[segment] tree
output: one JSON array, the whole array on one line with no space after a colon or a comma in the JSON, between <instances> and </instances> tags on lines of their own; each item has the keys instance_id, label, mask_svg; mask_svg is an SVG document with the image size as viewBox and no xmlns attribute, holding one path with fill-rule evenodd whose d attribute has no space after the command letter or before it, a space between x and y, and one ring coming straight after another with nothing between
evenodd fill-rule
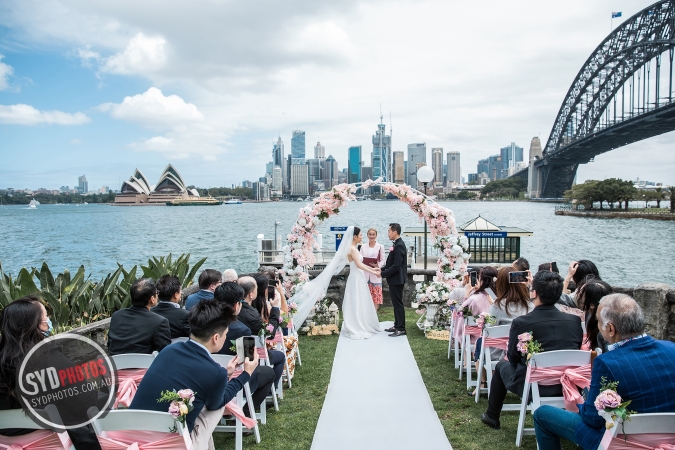
<instances>
[{"instance_id":1,"label":"tree","mask_svg":"<svg viewBox=\"0 0 675 450\"><path fill-rule=\"evenodd\" d=\"M675 186L672 186L666 190L669 192L670 200L670 211L671 213L675 213Z\"/></svg>"},{"instance_id":2,"label":"tree","mask_svg":"<svg viewBox=\"0 0 675 450\"><path fill-rule=\"evenodd\" d=\"M476 193L469 191L465 190L461 190L457 195L457 199L462 200L470 200L474 199L477 195Z\"/></svg>"},{"instance_id":3,"label":"tree","mask_svg":"<svg viewBox=\"0 0 675 450\"><path fill-rule=\"evenodd\" d=\"M575 185L571 189L564 192L563 197L566 199L573 201L578 205L582 205L587 209L593 209L593 203L600 197L598 185L600 182L596 180L586 180L584 183Z\"/></svg>"},{"instance_id":4,"label":"tree","mask_svg":"<svg viewBox=\"0 0 675 450\"><path fill-rule=\"evenodd\" d=\"M527 188L527 184L526 180L519 178L508 178L500 180L491 181L480 191L481 198L491 197L495 198L504 197L518 198L520 192L524 192Z\"/></svg>"},{"instance_id":5,"label":"tree","mask_svg":"<svg viewBox=\"0 0 675 450\"><path fill-rule=\"evenodd\" d=\"M653 195L653 200L655 200L657 204L657 208L660 208L661 201L666 199L666 193L663 189L662 187L658 187L654 190Z\"/></svg>"}]
</instances>

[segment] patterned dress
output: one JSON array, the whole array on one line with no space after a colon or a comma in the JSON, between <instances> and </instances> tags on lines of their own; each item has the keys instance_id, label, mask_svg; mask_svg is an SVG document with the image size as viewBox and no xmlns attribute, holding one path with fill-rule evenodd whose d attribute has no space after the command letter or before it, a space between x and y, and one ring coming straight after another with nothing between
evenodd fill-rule
<instances>
[{"instance_id":1,"label":"patterned dress","mask_svg":"<svg viewBox=\"0 0 675 450\"><path fill-rule=\"evenodd\" d=\"M382 288L382 279L370 273L371 272L364 272L373 302L377 305L381 305L383 301ZM360 253L364 257L373 258L377 258L379 266L383 267L386 262L384 255L384 245L377 243L371 248L368 243L361 245Z\"/></svg>"}]
</instances>

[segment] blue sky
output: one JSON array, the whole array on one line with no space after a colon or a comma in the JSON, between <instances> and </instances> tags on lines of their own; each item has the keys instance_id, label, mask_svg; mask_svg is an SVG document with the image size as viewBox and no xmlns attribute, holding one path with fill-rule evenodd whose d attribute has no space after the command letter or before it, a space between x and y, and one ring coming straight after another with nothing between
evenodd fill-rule
<instances>
[{"instance_id":1,"label":"blue sky","mask_svg":"<svg viewBox=\"0 0 675 450\"><path fill-rule=\"evenodd\" d=\"M405 150L409 143L426 142L429 155L433 146L461 152L463 176L475 171L475 163L513 141L527 150L532 136L539 136L544 144L566 91L586 58L609 32L611 11L623 11L623 20L651 3L646 1L614 0L571 0L562 10L552 3L527 0L512 3L486 0L480 13L468 2L434 0L360 1L295 0L289 4L266 0L258 2L218 2L63 0L36 2L5 0L0 9L0 188L56 188L77 183L77 176L86 173L91 190L106 185L115 188L138 167L154 182L166 164L173 162L187 183L205 187L230 185L262 176L276 136L280 134L289 153L291 132L297 127L306 131L307 153L311 154L317 138L344 168L349 145L362 145L367 161L381 106L385 115L392 114L394 150ZM610 177L639 178L675 184L674 132L602 155L579 169L579 180Z\"/></svg>"}]
</instances>

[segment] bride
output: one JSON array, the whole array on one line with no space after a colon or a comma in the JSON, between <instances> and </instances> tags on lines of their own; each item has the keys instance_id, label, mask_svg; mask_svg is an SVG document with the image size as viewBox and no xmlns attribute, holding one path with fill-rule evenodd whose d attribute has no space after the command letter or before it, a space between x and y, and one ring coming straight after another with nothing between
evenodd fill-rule
<instances>
[{"instance_id":1,"label":"bride","mask_svg":"<svg viewBox=\"0 0 675 450\"><path fill-rule=\"evenodd\" d=\"M302 324L317 301L324 298L332 276L337 275L348 263L350 267L350 274L347 280L343 302L343 318L342 333L347 337L354 339L366 339L381 331L379 321L363 271L367 271L379 276L379 268L373 268L363 264L361 255L356 246L362 239L361 230L357 227L349 226L334 257L322 273L313 280L304 284L299 292L289 299L298 305L298 311L293 318L295 323Z\"/></svg>"}]
</instances>

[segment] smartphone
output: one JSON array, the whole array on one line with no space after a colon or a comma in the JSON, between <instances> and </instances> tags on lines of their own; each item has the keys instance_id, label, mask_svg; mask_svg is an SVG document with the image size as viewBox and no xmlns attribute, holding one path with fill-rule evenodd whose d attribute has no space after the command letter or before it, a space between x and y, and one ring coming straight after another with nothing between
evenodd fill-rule
<instances>
[{"instance_id":1,"label":"smartphone","mask_svg":"<svg viewBox=\"0 0 675 450\"><path fill-rule=\"evenodd\" d=\"M254 359L254 353L256 352L255 339L254 337L250 336L247 336L243 337L243 343L244 357L249 359L252 360Z\"/></svg>"},{"instance_id":2,"label":"smartphone","mask_svg":"<svg viewBox=\"0 0 675 450\"><path fill-rule=\"evenodd\" d=\"M509 275L509 282L512 283L525 283L527 282L528 274L526 271L516 271L514 272L510 272Z\"/></svg>"},{"instance_id":3,"label":"smartphone","mask_svg":"<svg viewBox=\"0 0 675 450\"><path fill-rule=\"evenodd\" d=\"M470 282L471 286L477 286L478 272L474 271L473 271L471 272L470 273Z\"/></svg>"},{"instance_id":4,"label":"smartphone","mask_svg":"<svg viewBox=\"0 0 675 450\"><path fill-rule=\"evenodd\" d=\"M558 270L557 264L556 262L552 262L551 265L551 272L559 273L559 268Z\"/></svg>"},{"instance_id":5,"label":"smartphone","mask_svg":"<svg viewBox=\"0 0 675 450\"><path fill-rule=\"evenodd\" d=\"M269 287L268 285L268 299L270 300L274 300L275 296L276 287L274 285L270 285Z\"/></svg>"}]
</instances>

